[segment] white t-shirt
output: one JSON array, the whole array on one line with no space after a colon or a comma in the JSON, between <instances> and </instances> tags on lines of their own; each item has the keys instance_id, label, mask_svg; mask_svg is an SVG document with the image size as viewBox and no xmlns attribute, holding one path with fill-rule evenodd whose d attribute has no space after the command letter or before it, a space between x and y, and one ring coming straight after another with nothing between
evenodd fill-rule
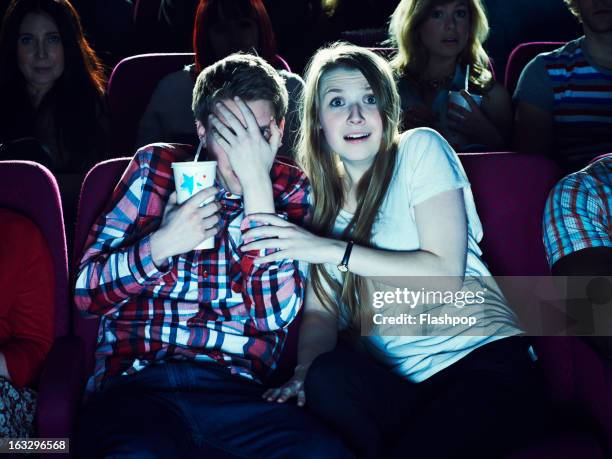
<instances>
[{"instance_id":1,"label":"white t-shirt","mask_svg":"<svg viewBox=\"0 0 612 459\"><path fill-rule=\"evenodd\" d=\"M420 248L419 236L414 213L415 206L442 192L462 188L467 217L468 233L465 291L486 290L484 305L465 305L461 311L461 315L475 318L476 326L447 326L442 334L438 324L435 336L392 336L372 335L363 337L367 349L380 361L396 373L414 382L420 382L457 361L473 350L492 341L521 333L514 313L507 305L502 294L484 263L480 258L481 252L478 243L483 237L482 227L477 213L470 185L459 159L451 147L436 131L426 128L419 128L404 133L400 141L394 173L373 227L372 245L382 249L398 251L414 251ZM339 238L353 216L342 209L335 222L333 235ZM329 265L327 270L336 280L341 281L341 276L336 267ZM454 309L456 305L440 304L418 312L427 312L439 308ZM340 328L345 328L348 322L346 311L340 311Z\"/></svg>"}]
</instances>

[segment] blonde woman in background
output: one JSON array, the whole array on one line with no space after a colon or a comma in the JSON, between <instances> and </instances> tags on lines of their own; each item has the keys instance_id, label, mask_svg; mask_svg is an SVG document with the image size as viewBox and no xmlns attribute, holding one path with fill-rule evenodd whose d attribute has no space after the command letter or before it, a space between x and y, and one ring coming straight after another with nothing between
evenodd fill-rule
<instances>
[{"instance_id":1,"label":"blonde woman in background","mask_svg":"<svg viewBox=\"0 0 612 459\"><path fill-rule=\"evenodd\" d=\"M399 49L391 63L397 78L403 114L404 129L425 126L438 130L458 151L477 150L504 150L508 144L512 123L511 100L505 88L494 80L488 56L482 46L488 35L489 27L482 0L401 0L391 18L389 30L390 43ZM463 107L449 101L449 91L462 91L461 95L467 105ZM468 93L483 97L480 105L464 91L466 71L469 67Z\"/></svg>"}]
</instances>

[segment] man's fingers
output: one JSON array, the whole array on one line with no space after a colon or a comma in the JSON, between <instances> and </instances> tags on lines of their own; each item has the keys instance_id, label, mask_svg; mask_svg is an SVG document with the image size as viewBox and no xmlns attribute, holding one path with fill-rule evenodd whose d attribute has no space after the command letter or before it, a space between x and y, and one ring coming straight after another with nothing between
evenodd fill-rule
<instances>
[{"instance_id":1,"label":"man's fingers","mask_svg":"<svg viewBox=\"0 0 612 459\"><path fill-rule=\"evenodd\" d=\"M275 154L280 146L281 140L281 136L282 134L274 119L271 119L269 127L271 132L271 136L269 142L270 147Z\"/></svg>"},{"instance_id":2,"label":"man's fingers","mask_svg":"<svg viewBox=\"0 0 612 459\"><path fill-rule=\"evenodd\" d=\"M215 196L218 190L215 186L211 187L205 188L192 195L183 205L191 209L194 209L200 206L205 201L210 198Z\"/></svg>"},{"instance_id":3,"label":"man's fingers","mask_svg":"<svg viewBox=\"0 0 612 459\"><path fill-rule=\"evenodd\" d=\"M209 120L211 124L214 128L213 134L217 134L218 135L229 144L231 141L231 139L236 137L235 133L223 123L217 115L209 115Z\"/></svg>"},{"instance_id":4,"label":"man's fingers","mask_svg":"<svg viewBox=\"0 0 612 459\"><path fill-rule=\"evenodd\" d=\"M256 119L251 109L239 96L234 97L234 101L238 107L242 114L245 120L247 129L248 131L253 133L255 132L259 132L259 127Z\"/></svg>"},{"instance_id":5,"label":"man's fingers","mask_svg":"<svg viewBox=\"0 0 612 459\"><path fill-rule=\"evenodd\" d=\"M214 131L212 135L213 141L215 141L222 149L227 155L231 150L231 146L227 140L221 136L218 132Z\"/></svg>"},{"instance_id":6,"label":"man's fingers","mask_svg":"<svg viewBox=\"0 0 612 459\"><path fill-rule=\"evenodd\" d=\"M221 114L224 120L223 125L228 126L234 131L235 135L243 135L245 132L245 128L244 126L234 113L230 111L225 104L221 102L217 102L215 105L215 115Z\"/></svg>"},{"instance_id":7,"label":"man's fingers","mask_svg":"<svg viewBox=\"0 0 612 459\"><path fill-rule=\"evenodd\" d=\"M215 215L221 208L221 204L220 204L216 201L214 201L201 207L195 210L199 213L199 214L202 219Z\"/></svg>"}]
</instances>

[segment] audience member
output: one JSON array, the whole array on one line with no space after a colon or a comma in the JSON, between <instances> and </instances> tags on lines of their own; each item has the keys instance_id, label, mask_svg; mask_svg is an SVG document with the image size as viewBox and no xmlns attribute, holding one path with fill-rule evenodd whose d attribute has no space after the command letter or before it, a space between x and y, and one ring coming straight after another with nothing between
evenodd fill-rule
<instances>
[{"instance_id":1,"label":"audience member","mask_svg":"<svg viewBox=\"0 0 612 459\"><path fill-rule=\"evenodd\" d=\"M550 155L569 173L582 168L592 159L598 155L612 150L612 0L563 0L582 24L584 35L551 52L540 54L525 67L519 80L514 96L516 103L514 142L518 151Z\"/></svg>"},{"instance_id":2,"label":"audience member","mask_svg":"<svg viewBox=\"0 0 612 459\"><path fill-rule=\"evenodd\" d=\"M138 146L160 141L192 144L198 140L194 138L194 114L189 110L191 95L196 77L203 68L234 52L255 52L272 64L277 63L275 38L264 6L261 0L201 0L197 11L193 39L195 58L195 64L167 76L160 81L142 118L137 139ZM279 153L286 156L292 156L294 135L298 128L296 107L303 83L299 76L280 69L279 73L285 81L289 95L289 106L284 134L284 141Z\"/></svg>"},{"instance_id":3,"label":"audience member","mask_svg":"<svg viewBox=\"0 0 612 459\"><path fill-rule=\"evenodd\" d=\"M500 78L504 76L508 58L515 47L523 43L541 41L567 41L576 37L580 30L579 26L572 15L560 0L511 0L484 0L490 27L492 31L486 43L487 53L491 59L496 75Z\"/></svg>"},{"instance_id":4,"label":"audience member","mask_svg":"<svg viewBox=\"0 0 612 459\"><path fill-rule=\"evenodd\" d=\"M42 233L30 220L10 210L0 208L0 287L3 295L0 304L0 438L23 438L33 435L33 425L36 403L36 392L30 387L37 379L46 356L52 344L54 333L54 285L53 266L50 253Z\"/></svg>"},{"instance_id":5,"label":"audience member","mask_svg":"<svg viewBox=\"0 0 612 459\"><path fill-rule=\"evenodd\" d=\"M254 263L255 254L242 251L243 233L254 225L244 217L254 213L277 213L297 223L302 223L308 211L308 181L300 169L275 159L287 104L287 91L279 74L260 57L234 54L202 70L194 86L193 101L197 132L209 158L218 161L216 187L207 188L177 206L171 163L193 160L194 151L164 144L151 145L138 151L117 186L109 206L91 230L76 282L75 303L81 311L101 318L95 370L86 387L91 397L80 419L79 450L82 458L110 457L115 454L154 457L197 457L216 453L245 457L348 457L348 453L311 418L294 406L271 405L261 399L265 382L275 368L290 324L301 308L305 278L298 263L289 259L268 263ZM204 240L215 235L215 247L210 250L193 250Z\"/></svg>"},{"instance_id":6,"label":"audience member","mask_svg":"<svg viewBox=\"0 0 612 459\"><path fill-rule=\"evenodd\" d=\"M560 181L550 193L545 210L543 222L544 245L553 276L568 276L568 298L585 298L585 279L573 279L572 276L612 276L612 155L608 155L577 172L572 173ZM612 342L609 335L588 338L598 351L612 360ZM612 297L612 287L608 282L607 286L602 284L608 300ZM596 298L589 298L597 302Z\"/></svg>"},{"instance_id":7,"label":"audience member","mask_svg":"<svg viewBox=\"0 0 612 459\"><path fill-rule=\"evenodd\" d=\"M455 148L463 151L477 149L498 150L506 148L510 134L512 119L510 98L503 86L495 82L491 72L489 59L482 45L487 37L489 29L486 15L481 0L401 0L391 18L389 30L390 40L399 50L391 62L397 75L403 113L404 128L408 129L421 126L431 127L439 131ZM460 91L467 109L449 100L449 91ZM480 104L466 93L466 71L469 71L468 92L482 98Z\"/></svg>"},{"instance_id":8,"label":"audience member","mask_svg":"<svg viewBox=\"0 0 612 459\"><path fill-rule=\"evenodd\" d=\"M273 250L257 259L262 264L289 258L311 263L301 325L297 367L293 378L282 388L269 390L263 395L270 401L284 402L293 395L337 430L361 457L496 457L506 445L506 429L529 409L537 387L526 340L522 338L515 317L480 257L478 244L483 235L469 183L457 155L436 131L419 128L398 135L400 108L391 68L383 58L359 46L338 45L318 51L309 65L306 76L299 157L312 184L314 205L312 221L313 233L273 215L251 214L249 221L263 225L246 232L245 239L260 239L243 246L243 250ZM389 319L397 319L402 310L417 317L449 314L466 318L465 325L457 327L444 320L438 326L382 321L373 316L376 293L392 293L401 289L431 292L481 292L482 304L462 304L452 300L426 301L410 306L391 303L377 311ZM336 348L339 328L361 334L356 343L364 352L342 345Z\"/></svg>"},{"instance_id":9,"label":"audience member","mask_svg":"<svg viewBox=\"0 0 612 459\"><path fill-rule=\"evenodd\" d=\"M107 154L107 124L103 101L104 77L100 62L84 37L79 17L68 0L13 0L9 6L0 31L0 99L3 103L0 112L0 142L6 143L4 158L29 159L19 155L25 150L16 145L12 149L12 143L25 138L36 139L43 151L36 156L46 157L48 166L56 173L70 173L87 171L89 167Z\"/></svg>"}]
</instances>

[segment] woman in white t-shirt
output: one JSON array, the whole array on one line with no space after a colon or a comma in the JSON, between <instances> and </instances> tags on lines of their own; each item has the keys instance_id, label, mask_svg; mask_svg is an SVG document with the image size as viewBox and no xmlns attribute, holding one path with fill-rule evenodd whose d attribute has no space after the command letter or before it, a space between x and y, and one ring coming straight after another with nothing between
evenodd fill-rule
<instances>
[{"instance_id":1,"label":"woman in white t-shirt","mask_svg":"<svg viewBox=\"0 0 612 459\"><path fill-rule=\"evenodd\" d=\"M263 398L281 403L294 396L337 429L361 457L402 456L407 452L416 457L447 457L468 451L472 457L500 450L505 425L527 409L533 383L529 344L520 335L516 319L479 256L482 231L467 178L456 154L439 133L423 127L398 135L399 97L387 61L364 48L339 44L318 51L309 63L304 93L299 158L311 181L314 204L310 232L273 215L258 214L247 217L268 224L246 232L244 250L277 249L262 251L261 262L291 258L310 263L310 277L306 291L299 340L298 361L293 378L281 388L267 390ZM353 332L351 345L338 344L339 331Z\"/></svg>"}]
</instances>

